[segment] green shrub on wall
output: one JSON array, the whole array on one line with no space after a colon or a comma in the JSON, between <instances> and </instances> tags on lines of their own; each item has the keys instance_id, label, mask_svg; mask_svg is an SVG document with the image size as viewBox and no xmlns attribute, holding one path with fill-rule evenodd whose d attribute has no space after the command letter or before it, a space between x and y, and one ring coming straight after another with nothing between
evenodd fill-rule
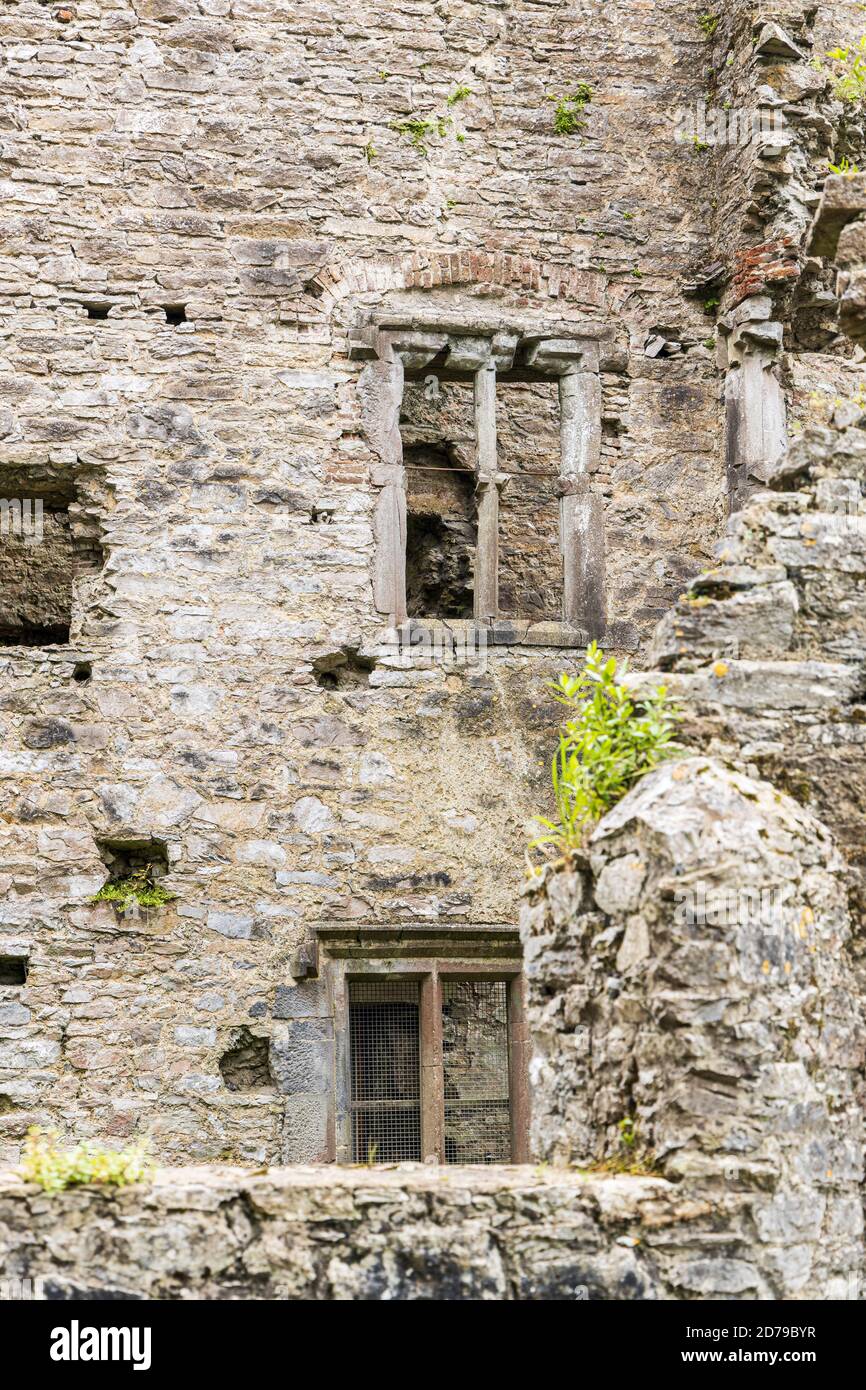
<instances>
[{"instance_id":1,"label":"green shrub on wall","mask_svg":"<svg viewBox=\"0 0 866 1390\"><path fill-rule=\"evenodd\" d=\"M71 1187L88 1184L121 1186L148 1181L152 1173L152 1165L147 1155L147 1144L145 1140L138 1141L124 1150L107 1150L90 1141L79 1144L69 1150L58 1148L56 1131L44 1131L38 1126L34 1126L27 1132L19 1175L26 1181L37 1184L47 1192L61 1191Z\"/></svg>"},{"instance_id":2,"label":"green shrub on wall","mask_svg":"<svg viewBox=\"0 0 866 1390\"><path fill-rule=\"evenodd\" d=\"M532 846L549 846L562 851L581 846L595 823L647 772L682 750L673 738L680 715L663 685L635 698L617 678L617 662L613 657L606 660L595 642L587 648L585 666L577 676L561 675L547 686L556 700L570 711L562 727L557 752L552 763L552 781L558 820L537 819L545 832L532 841ZM624 662L619 675L626 674Z\"/></svg>"}]
</instances>

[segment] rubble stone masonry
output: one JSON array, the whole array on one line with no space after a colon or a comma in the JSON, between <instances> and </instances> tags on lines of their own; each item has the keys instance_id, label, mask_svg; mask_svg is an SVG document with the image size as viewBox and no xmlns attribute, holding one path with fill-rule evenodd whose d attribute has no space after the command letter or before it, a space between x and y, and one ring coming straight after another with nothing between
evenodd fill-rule
<instances>
[{"instance_id":1,"label":"rubble stone masonry","mask_svg":"<svg viewBox=\"0 0 866 1390\"><path fill-rule=\"evenodd\" d=\"M559 715L543 680L578 661L587 635L672 687L685 708L690 774L655 773L601 824L587 860L547 870L524 905L536 1157L607 1166L646 1144L648 1175L614 1177L518 1169L176 1174L142 1194L38 1196L10 1178L0 1195L11 1224L5 1268L88 1289L89 1240L105 1240L100 1286L165 1297L189 1287L247 1297L554 1297L844 1297L861 1262L863 575L864 414L855 397L863 353L838 332L861 328L859 180L832 181L814 240L809 233L830 160L860 153L863 120L836 95L822 55L861 34L860 6L723 4L712 26L679 0L414 0L386 5L205 0L111 0L54 7L21 0L0 15L0 499L45 498L47 545L0 537L0 1158L13 1163L31 1123L117 1144L144 1132L164 1164L320 1164L334 1159L339 1032L328 953L434 950L515 959L527 822L549 808L549 762ZM730 885L778 887L806 934L704 936L673 915L678 880L692 871ZM116 864L152 865L168 903L127 914L94 897ZM735 144L696 125L705 110L775 113L773 132ZM408 602L436 622L409 659L388 633ZM176 1233L175 1252L154 1258L156 1228ZM58 1246L39 1242L63 1212Z\"/></svg>"}]
</instances>

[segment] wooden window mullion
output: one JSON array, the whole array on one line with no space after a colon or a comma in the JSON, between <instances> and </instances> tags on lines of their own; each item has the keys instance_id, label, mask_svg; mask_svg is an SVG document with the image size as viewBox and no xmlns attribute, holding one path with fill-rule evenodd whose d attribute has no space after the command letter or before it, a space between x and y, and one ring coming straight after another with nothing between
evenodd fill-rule
<instances>
[{"instance_id":1,"label":"wooden window mullion","mask_svg":"<svg viewBox=\"0 0 866 1390\"><path fill-rule=\"evenodd\" d=\"M440 1163L444 1162L444 1103L441 987L438 969L434 966L430 974L424 977L421 988L421 1130L423 1159L435 1157Z\"/></svg>"}]
</instances>

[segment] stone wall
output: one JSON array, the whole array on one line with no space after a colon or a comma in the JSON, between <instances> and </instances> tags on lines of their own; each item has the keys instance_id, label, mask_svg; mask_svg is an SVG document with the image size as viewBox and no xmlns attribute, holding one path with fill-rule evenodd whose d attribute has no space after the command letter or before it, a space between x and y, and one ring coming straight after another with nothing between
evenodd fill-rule
<instances>
[{"instance_id":1,"label":"stone wall","mask_svg":"<svg viewBox=\"0 0 866 1390\"><path fill-rule=\"evenodd\" d=\"M719 565L694 581L657 629L648 657L664 669L664 681L688 709L687 736L692 745L721 754L739 767L766 776L823 820L834 832L848 859L856 915L864 919L862 806L864 799L863 734L866 621L863 550L866 539L863 503L866 486L866 414L851 401L838 407L837 428L810 426L794 444L772 480L773 489L759 494L730 523L728 538L719 546Z\"/></svg>"},{"instance_id":2,"label":"stone wall","mask_svg":"<svg viewBox=\"0 0 866 1390\"><path fill-rule=\"evenodd\" d=\"M547 870L528 890L523 922L532 1052L533 1151L552 1162L654 1171L684 1183L690 1195L741 1194L757 1234L749 1256L784 1294L829 1288L860 1271L862 1263L862 1074L866 1033L847 905L844 864L827 831L792 799L711 759L693 757L671 763L650 774L600 822L586 855Z\"/></svg>"},{"instance_id":3,"label":"stone wall","mask_svg":"<svg viewBox=\"0 0 866 1390\"><path fill-rule=\"evenodd\" d=\"M547 757L556 717L541 684L563 658L560 647L507 643L489 648L486 669L451 659L403 667L383 650L373 588L377 453L368 433L349 336L360 316L383 310L501 315L603 332L601 440L594 476L607 526L608 646L634 650L684 583L708 561L723 509L716 371L704 308L681 291L686 270L707 244L705 161L674 139L672 112L698 97L705 41L687 5L656 5L651 25L628 4L444 4L233 6L230 14L186 0L49 7L27 0L4 10L0 317L0 495L29 495L48 478L75 481L78 525L100 545L101 570L75 579L69 645L3 649L0 666L0 950L30 953L27 986L1 987L0 1141L10 1160L33 1120L112 1141L149 1129L157 1152L171 1161L317 1159L329 1153L322 1086L331 1044L328 998L298 963L319 924L460 926L513 923L527 818L545 803ZM96 841L165 843L173 904L132 921L90 900L107 875ZM244 1028L271 1047L273 1085L230 1092L219 1065ZM552 94L565 98L582 78L594 87L580 131L556 134ZM400 123L442 115L453 122L418 146ZM523 410L512 451L515 471L527 460L521 444L548 409ZM671 329L680 350L653 358L644 346L656 328Z\"/></svg>"},{"instance_id":4,"label":"stone wall","mask_svg":"<svg viewBox=\"0 0 866 1390\"><path fill-rule=\"evenodd\" d=\"M0 1186L0 1279L43 1279L43 1297L66 1300L91 1297L346 1300L535 1300L554 1301L773 1297L776 1289L750 1256L751 1233L748 1204L739 1197L697 1198L658 1178L588 1177L541 1168L432 1169L407 1164L401 1171L294 1168L256 1176L229 1169L183 1169L160 1173L152 1189L128 1189L112 1195L85 1189L50 1197L5 1177ZM856 1281L840 1279L828 1293L839 1298L856 1297ZM808 1284L800 1296L819 1297ZM761 1238L775 1239L769 1224Z\"/></svg>"},{"instance_id":5,"label":"stone wall","mask_svg":"<svg viewBox=\"0 0 866 1390\"><path fill-rule=\"evenodd\" d=\"M528 885L522 924L529 994L534 1149L555 1161L654 1171L685 1182L692 1193L746 1193L757 1238L751 1255L786 1292L805 1287L828 1289L863 1269L863 1074L866 1043L862 963L863 627L866 608L861 557L866 449L863 408L858 399L837 402L832 428L810 427L768 474L772 490L756 494L732 519L715 568L695 580L657 629L648 656L662 669L632 678L635 694L663 681L681 703L685 741L726 757L682 756L650 773L601 820L583 850L538 874ZM820 210L812 241L837 243L840 225L856 222L863 195L856 181L833 181ZM819 807L846 852L844 856L809 807ZM853 256L843 274L843 286L859 273ZM758 776L770 767L776 785Z\"/></svg>"},{"instance_id":6,"label":"stone wall","mask_svg":"<svg viewBox=\"0 0 866 1390\"><path fill-rule=\"evenodd\" d=\"M599 341L600 437L591 459L592 517L603 516L608 649L639 656L658 618L707 564L727 506L714 309L698 273L720 257L726 286L736 279L735 257L781 235L789 201L797 256L839 119L801 61L752 52L750 11L733 6L710 43L692 6L564 3L316 5L149 0L50 7L24 0L4 12L0 319L0 496L70 495L70 528L86 559L73 582L70 643L0 652L0 954L28 955L27 984L0 985L0 1142L11 1160L30 1122L111 1140L148 1130L166 1160L310 1160L327 1157L333 1010L310 965L311 935L318 926L468 928L513 925L527 820L549 797L547 763L557 717L541 682L574 654L575 633L545 629L491 643L484 666L455 658L403 664L384 647L375 596L374 512L383 484L352 337L360 318L383 312L517 319L522 332L562 330ZM739 155L676 140L675 114L704 100L710 64L748 103L766 75L798 122L797 149L776 159L777 180L748 155L748 188L774 193L755 221L734 226L730 199L743 188ZM523 578L502 583L505 604L543 614L557 601L550 575L553 501L527 497L519 478L501 511ZM100 845L153 841L164 844L172 904L130 920L92 898L107 876ZM839 764L858 733L845 701L840 744L830 749L823 670L796 717L796 763ZM536 399L503 413L502 458L515 473L537 467L550 406L535 382ZM726 747L725 710L778 746L783 718L752 714L742 670L713 714ZM270 1056L251 1090L228 1089L224 1059L242 1045ZM855 34L860 12L848 4L817 12L816 47ZM577 131L557 134L554 110L585 79L593 89Z\"/></svg>"}]
</instances>

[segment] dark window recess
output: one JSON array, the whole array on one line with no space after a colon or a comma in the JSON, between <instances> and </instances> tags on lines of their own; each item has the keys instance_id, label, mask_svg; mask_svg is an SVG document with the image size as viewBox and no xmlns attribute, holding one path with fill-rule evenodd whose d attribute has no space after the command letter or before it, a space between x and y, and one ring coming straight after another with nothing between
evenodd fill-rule
<instances>
[{"instance_id":1,"label":"dark window recess","mask_svg":"<svg viewBox=\"0 0 866 1390\"><path fill-rule=\"evenodd\" d=\"M39 646L68 643L72 604L72 585L75 572L75 552L67 499L46 499L22 496L12 497L7 492L0 542L0 645ZM4 486L0 474L0 493Z\"/></svg>"},{"instance_id":2,"label":"dark window recess","mask_svg":"<svg viewBox=\"0 0 866 1390\"><path fill-rule=\"evenodd\" d=\"M92 678L92 665L88 662L79 662L74 665L72 676L73 680L80 683L86 683Z\"/></svg>"},{"instance_id":3,"label":"dark window recess","mask_svg":"<svg viewBox=\"0 0 866 1390\"><path fill-rule=\"evenodd\" d=\"M0 986L20 986L26 983L28 971L28 957L24 955L0 955Z\"/></svg>"},{"instance_id":4,"label":"dark window recess","mask_svg":"<svg viewBox=\"0 0 866 1390\"><path fill-rule=\"evenodd\" d=\"M167 324L175 326L186 322L186 308L185 304L164 305L163 307Z\"/></svg>"},{"instance_id":5,"label":"dark window recess","mask_svg":"<svg viewBox=\"0 0 866 1390\"><path fill-rule=\"evenodd\" d=\"M90 303L85 306L88 318L94 320L107 320L109 313L110 305L101 303Z\"/></svg>"},{"instance_id":6,"label":"dark window recess","mask_svg":"<svg viewBox=\"0 0 866 1390\"><path fill-rule=\"evenodd\" d=\"M79 507L74 478L59 478L29 483L26 472L0 467L0 646L42 646L69 643L74 581L84 575L98 572L103 563L103 553L92 522Z\"/></svg>"},{"instance_id":7,"label":"dark window recess","mask_svg":"<svg viewBox=\"0 0 866 1390\"><path fill-rule=\"evenodd\" d=\"M420 985L413 981L372 981L349 984L351 1069L352 1151L354 1161L382 1163L421 1160L420 1043Z\"/></svg>"},{"instance_id":8,"label":"dark window recess","mask_svg":"<svg viewBox=\"0 0 866 1390\"><path fill-rule=\"evenodd\" d=\"M508 1031L508 991L505 981L463 981L442 981L442 1001L444 1096L444 1146L446 1163L484 1164L505 1163L511 1161L511 1122Z\"/></svg>"},{"instance_id":9,"label":"dark window recess","mask_svg":"<svg viewBox=\"0 0 866 1390\"><path fill-rule=\"evenodd\" d=\"M454 463L454 455L444 446L423 444L404 447L404 461L407 467L407 524L406 569L407 609L409 617L472 618L474 605L474 577L477 540L477 510L473 472Z\"/></svg>"},{"instance_id":10,"label":"dark window recess","mask_svg":"<svg viewBox=\"0 0 866 1390\"><path fill-rule=\"evenodd\" d=\"M227 1089L233 1091L256 1091L273 1089L274 1083L269 1061L269 1044L266 1038L254 1036L245 1025L237 1031L231 1048L222 1055L219 1063L220 1071Z\"/></svg>"}]
</instances>

